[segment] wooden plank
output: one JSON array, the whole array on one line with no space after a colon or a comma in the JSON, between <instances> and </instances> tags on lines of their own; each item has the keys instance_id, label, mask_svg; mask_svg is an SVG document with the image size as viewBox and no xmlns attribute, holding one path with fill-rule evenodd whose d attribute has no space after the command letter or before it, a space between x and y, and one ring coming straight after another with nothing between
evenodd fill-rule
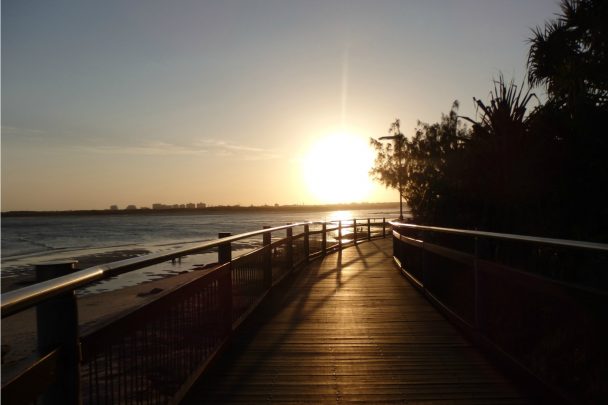
<instances>
[{"instance_id":1,"label":"wooden plank","mask_svg":"<svg viewBox=\"0 0 608 405\"><path fill-rule=\"evenodd\" d=\"M184 403L314 403L351 401L372 402L473 403L522 404L533 401L494 367L401 276L392 259L390 238L360 244L328 256L303 268L282 296L275 298L274 305L264 309L254 316L253 326L234 337L232 348L215 367L199 381Z\"/></svg>"}]
</instances>

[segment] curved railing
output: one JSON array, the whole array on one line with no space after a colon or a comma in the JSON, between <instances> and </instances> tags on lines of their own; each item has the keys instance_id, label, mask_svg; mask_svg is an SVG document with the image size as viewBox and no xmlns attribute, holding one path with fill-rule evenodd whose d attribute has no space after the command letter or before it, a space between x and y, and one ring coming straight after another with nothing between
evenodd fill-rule
<instances>
[{"instance_id":1,"label":"curved railing","mask_svg":"<svg viewBox=\"0 0 608 405\"><path fill-rule=\"evenodd\" d=\"M101 265L95 266L62 276L11 292L2 295L2 302L1 306L2 318L37 304L42 301L85 286L91 283L167 261L190 255L204 252L213 248L269 232L274 232L285 229L292 228L306 223L301 223L276 227L268 230L254 231L233 236L229 236L206 242L185 248L156 253Z\"/></svg>"},{"instance_id":2,"label":"curved railing","mask_svg":"<svg viewBox=\"0 0 608 405\"><path fill-rule=\"evenodd\" d=\"M8 403L25 403L41 398L43 403L157 403L178 402L228 341L232 333L266 296L270 290L293 271L309 261L365 240L386 236L387 224L383 217L360 220L297 223L230 236L221 233L219 239L176 250L152 254L93 267L63 275L2 295L2 319L35 306L37 311L37 347L39 359L2 386L2 399ZM104 279L189 255L213 250L218 252L218 265L178 288L161 293L154 300L83 333L79 332L76 296L74 290ZM254 238L261 238L254 250L233 259L231 243ZM36 271L40 274L74 271L71 263L41 265ZM278 232L285 232L284 236L274 237Z\"/></svg>"},{"instance_id":3,"label":"curved railing","mask_svg":"<svg viewBox=\"0 0 608 405\"><path fill-rule=\"evenodd\" d=\"M554 393L556 397L572 403L598 403L608 397L608 388L603 382L608 372L608 347L608 245L604 244L415 225L392 221L394 258L404 274L417 287L440 309L505 364Z\"/></svg>"}]
</instances>

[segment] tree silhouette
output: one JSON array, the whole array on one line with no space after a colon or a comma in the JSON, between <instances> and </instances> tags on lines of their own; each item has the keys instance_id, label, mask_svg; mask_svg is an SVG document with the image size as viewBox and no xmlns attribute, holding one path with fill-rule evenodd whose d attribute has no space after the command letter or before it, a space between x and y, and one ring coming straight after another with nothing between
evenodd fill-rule
<instances>
[{"instance_id":1,"label":"tree silhouette","mask_svg":"<svg viewBox=\"0 0 608 405\"><path fill-rule=\"evenodd\" d=\"M530 84L546 86L549 101L537 111L533 120L535 133L552 134L561 150L560 169L560 182L553 185L559 192L559 198L554 199L554 204L560 207L563 232L574 238L589 239L608 239L608 233L603 225L608 219L608 198L604 189L608 181L608 165L605 158L608 153L608 139L605 134L605 120L608 115L608 2L601 0L562 0L561 12L555 20L546 23L544 29L537 27L533 32L528 61Z\"/></svg>"},{"instance_id":2,"label":"tree silhouette","mask_svg":"<svg viewBox=\"0 0 608 405\"><path fill-rule=\"evenodd\" d=\"M608 100L608 4L605 0L563 0L561 4L561 14L554 20L546 23L544 27L536 27L533 31L528 59L529 81L531 85L546 85L551 102L561 107L566 107L572 115L576 115L577 111L586 105L605 106Z\"/></svg>"},{"instance_id":3,"label":"tree silhouette","mask_svg":"<svg viewBox=\"0 0 608 405\"><path fill-rule=\"evenodd\" d=\"M369 174L375 179L386 186L395 189L399 192L400 198L405 198L404 191L404 185L406 181L408 171L406 157L408 145L407 140L400 130L400 120L396 119L391 125L389 129L390 136L382 137L378 140L370 137L370 144L376 151L375 163ZM392 139L393 143L384 143L379 141L383 139Z\"/></svg>"},{"instance_id":4,"label":"tree silhouette","mask_svg":"<svg viewBox=\"0 0 608 405\"><path fill-rule=\"evenodd\" d=\"M531 108L532 99L541 102L524 85L516 86L513 81L507 83L501 74L496 81L488 103L474 98L478 115L474 118L457 116L458 102L454 103L449 113L433 124L419 123L412 138L408 139L401 132L398 119L390 127L393 143L385 144L372 139L371 143L377 153L375 165L370 173L386 186L397 188L410 206L415 222L432 225L449 226L585 240L608 241L608 194L605 189L608 182L608 139L605 128L608 115L608 0L562 0L560 16L533 31L528 60L528 84L547 87L548 102ZM459 117L473 125L468 127L459 122Z\"/></svg>"},{"instance_id":5,"label":"tree silhouette","mask_svg":"<svg viewBox=\"0 0 608 405\"><path fill-rule=\"evenodd\" d=\"M530 131L530 120L536 110L530 111L529 103L536 96L528 90L524 91L524 85L518 86L512 81L507 84L501 74L495 82L489 103L473 98L479 113L477 121L467 117L461 117L473 124L470 140L465 151L467 186L468 192L478 195L476 206L479 211L471 214L476 227L498 231L528 233L539 231L529 227L533 224L543 223L543 203L551 180L554 176L551 171L554 167L554 158L555 146L551 140Z\"/></svg>"}]
</instances>

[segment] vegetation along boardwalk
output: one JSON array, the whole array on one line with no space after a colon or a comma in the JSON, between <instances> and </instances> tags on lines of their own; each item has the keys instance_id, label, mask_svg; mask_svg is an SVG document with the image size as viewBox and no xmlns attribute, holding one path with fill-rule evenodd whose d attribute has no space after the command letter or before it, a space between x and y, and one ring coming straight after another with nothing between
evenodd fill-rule
<instances>
[{"instance_id":1,"label":"vegetation along boardwalk","mask_svg":"<svg viewBox=\"0 0 608 405\"><path fill-rule=\"evenodd\" d=\"M531 400L492 365L416 290L401 275L393 262L391 240L387 238L357 245L312 263L296 276L281 296L273 297L271 304L261 308L244 332L236 335L231 348L194 388L186 399L186 403L240 402L245 403L307 403L361 401L371 403L478 403L482 404L527 403Z\"/></svg>"}]
</instances>

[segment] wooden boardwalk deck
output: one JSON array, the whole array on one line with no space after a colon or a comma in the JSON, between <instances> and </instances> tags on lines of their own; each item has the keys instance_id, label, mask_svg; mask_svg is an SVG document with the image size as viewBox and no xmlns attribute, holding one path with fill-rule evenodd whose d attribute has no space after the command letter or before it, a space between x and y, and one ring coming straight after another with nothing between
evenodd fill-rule
<instances>
[{"instance_id":1,"label":"wooden boardwalk deck","mask_svg":"<svg viewBox=\"0 0 608 405\"><path fill-rule=\"evenodd\" d=\"M304 269L289 282L285 292L275 297L259 311L244 332L235 337L232 347L192 390L185 403L297 403L308 404L358 401L367 403L448 404L512 404L531 403L530 399L492 365L400 275L391 258L391 240L387 238L361 244L328 256Z\"/></svg>"}]
</instances>

